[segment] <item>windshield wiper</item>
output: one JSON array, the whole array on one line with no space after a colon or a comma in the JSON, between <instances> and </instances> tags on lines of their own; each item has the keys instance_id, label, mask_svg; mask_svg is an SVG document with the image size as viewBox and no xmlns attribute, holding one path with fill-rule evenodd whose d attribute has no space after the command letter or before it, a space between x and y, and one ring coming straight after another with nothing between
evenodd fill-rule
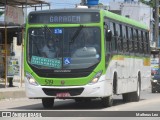
<instances>
[{"instance_id":1,"label":"windshield wiper","mask_svg":"<svg viewBox=\"0 0 160 120\"><path fill-rule=\"evenodd\" d=\"M84 26L82 25L80 25L80 26L76 31L71 39L70 43L69 41L70 44L74 43L75 39L77 38L81 31Z\"/></svg>"},{"instance_id":2,"label":"windshield wiper","mask_svg":"<svg viewBox=\"0 0 160 120\"><path fill-rule=\"evenodd\" d=\"M52 33L52 32L48 26L46 25L44 25L44 27L52 36L55 41L58 42L60 40L53 34Z\"/></svg>"}]
</instances>

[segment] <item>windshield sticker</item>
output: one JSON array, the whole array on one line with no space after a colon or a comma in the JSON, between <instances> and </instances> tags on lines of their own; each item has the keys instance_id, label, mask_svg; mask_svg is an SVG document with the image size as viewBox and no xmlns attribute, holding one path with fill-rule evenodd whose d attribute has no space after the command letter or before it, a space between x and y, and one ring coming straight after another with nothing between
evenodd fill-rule
<instances>
[{"instance_id":1,"label":"windshield sticker","mask_svg":"<svg viewBox=\"0 0 160 120\"><path fill-rule=\"evenodd\" d=\"M61 60L55 59L51 59L42 57L32 56L31 60L31 64L40 65L48 67L61 68Z\"/></svg>"},{"instance_id":2,"label":"windshield sticker","mask_svg":"<svg viewBox=\"0 0 160 120\"><path fill-rule=\"evenodd\" d=\"M71 63L71 58L64 58L64 64L67 65Z\"/></svg>"},{"instance_id":3,"label":"windshield sticker","mask_svg":"<svg viewBox=\"0 0 160 120\"><path fill-rule=\"evenodd\" d=\"M54 29L54 34L62 34L62 29L61 28L58 28Z\"/></svg>"}]
</instances>

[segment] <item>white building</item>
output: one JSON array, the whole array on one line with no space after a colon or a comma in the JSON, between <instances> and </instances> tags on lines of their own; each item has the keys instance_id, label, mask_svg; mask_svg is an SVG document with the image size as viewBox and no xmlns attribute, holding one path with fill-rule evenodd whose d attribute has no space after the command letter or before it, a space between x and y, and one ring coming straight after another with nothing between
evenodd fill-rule
<instances>
[{"instance_id":1,"label":"white building","mask_svg":"<svg viewBox=\"0 0 160 120\"><path fill-rule=\"evenodd\" d=\"M151 34L150 33L151 46L154 46L153 37L152 38L153 34L153 18L152 9L151 7L139 2L131 0L125 1L127 2L118 2L114 1L110 2L109 6L110 4L109 10L114 12L115 10L118 14L122 14L120 15L125 16L140 22L143 23L148 26L149 29Z\"/></svg>"}]
</instances>

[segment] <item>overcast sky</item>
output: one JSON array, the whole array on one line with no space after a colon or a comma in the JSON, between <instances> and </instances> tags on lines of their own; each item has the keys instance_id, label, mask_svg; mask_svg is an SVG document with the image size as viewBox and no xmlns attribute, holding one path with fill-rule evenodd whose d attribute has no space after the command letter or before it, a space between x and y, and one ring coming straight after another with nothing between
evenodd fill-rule
<instances>
[{"instance_id":1,"label":"overcast sky","mask_svg":"<svg viewBox=\"0 0 160 120\"><path fill-rule=\"evenodd\" d=\"M43 0L49 2L51 5L51 9L66 8L74 8L76 3L77 4L78 4L82 1L80 0L57 0L59 1L55 0ZM101 3L105 5L108 5L110 3L108 2L115 1L125 1L123 0L99 0L99 3ZM35 10L35 8L30 8L27 10L27 14L30 12ZM45 9L49 9L49 7L45 7L47 8L43 8L43 11ZM0 21L4 20L2 19L4 18L0 17ZM37 10L41 10L41 8L37 8ZM133 1L137 1L139 0L135 0Z\"/></svg>"},{"instance_id":2,"label":"overcast sky","mask_svg":"<svg viewBox=\"0 0 160 120\"><path fill-rule=\"evenodd\" d=\"M71 8L75 7L75 4L78 4L82 1L80 0L57 0L59 1L55 0L45 0L50 3L51 3L51 7L52 9L63 8L70 8L73 7ZM99 3L103 3L104 5L108 5L110 1L125 1L123 0L99 0ZM133 1L137 1L139 0L135 0Z\"/></svg>"},{"instance_id":3,"label":"overcast sky","mask_svg":"<svg viewBox=\"0 0 160 120\"><path fill-rule=\"evenodd\" d=\"M57 0L59 1L55 0L43 0L49 2L51 5L51 9L67 8L74 8L76 3L77 4L78 4L82 1L80 0ZM117 1L115 2L120 1L125 1L123 0L99 0L99 3L101 3L105 5L109 5L109 2L113 1ZM34 11L34 8L30 8L32 9L28 9L28 14L30 11ZM43 7L43 10L50 8L48 7ZM37 8L37 10L41 10L41 8ZM139 0L135 0L133 1L137 1Z\"/></svg>"},{"instance_id":4,"label":"overcast sky","mask_svg":"<svg viewBox=\"0 0 160 120\"><path fill-rule=\"evenodd\" d=\"M59 1L55 0L44 0L50 3L51 5L51 9L67 8L74 8L76 3L77 4L78 4L82 1L80 0L57 0ZM109 1L113 1L111 0L99 0L99 3L103 3L104 5L108 5ZM28 9L28 12L26 13L30 13L29 12L34 10L34 8ZM43 7L43 10L46 9L48 9L48 7L44 7L46 8ZM114 0L117 1L125 1L123 0ZM37 10L40 10L42 8L37 8Z\"/></svg>"},{"instance_id":5,"label":"overcast sky","mask_svg":"<svg viewBox=\"0 0 160 120\"><path fill-rule=\"evenodd\" d=\"M66 8L75 7L75 4L78 4L82 1L80 0L58 0L60 1L54 0L45 0L48 1L50 4L51 2L51 8L55 9L56 8ZM104 3L107 4L110 0L99 0L100 3Z\"/></svg>"}]
</instances>

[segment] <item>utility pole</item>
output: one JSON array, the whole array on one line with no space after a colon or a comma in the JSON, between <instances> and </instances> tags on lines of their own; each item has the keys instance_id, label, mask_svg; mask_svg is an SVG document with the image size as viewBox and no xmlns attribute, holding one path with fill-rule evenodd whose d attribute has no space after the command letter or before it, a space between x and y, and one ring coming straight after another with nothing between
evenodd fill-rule
<instances>
[{"instance_id":1,"label":"utility pole","mask_svg":"<svg viewBox=\"0 0 160 120\"><path fill-rule=\"evenodd\" d=\"M154 36L156 44L156 47L159 47L159 0L155 0L155 35Z\"/></svg>"},{"instance_id":2,"label":"utility pole","mask_svg":"<svg viewBox=\"0 0 160 120\"><path fill-rule=\"evenodd\" d=\"M155 7L154 5L155 13L155 19L154 17L155 21L155 32L154 36L156 44L156 48L160 47L159 46L159 0L155 0ZM160 67L160 52L158 48L159 54L158 52L159 62L159 69Z\"/></svg>"}]
</instances>

